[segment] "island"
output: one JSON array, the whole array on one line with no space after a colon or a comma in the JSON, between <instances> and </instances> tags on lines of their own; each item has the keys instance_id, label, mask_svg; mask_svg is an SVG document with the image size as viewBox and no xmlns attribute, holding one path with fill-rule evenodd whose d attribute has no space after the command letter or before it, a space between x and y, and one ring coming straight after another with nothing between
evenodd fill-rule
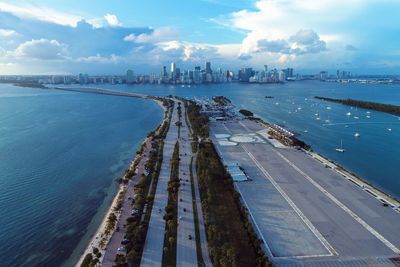
<instances>
[{"instance_id":1,"label":"island","mask_svg":"<svg viewBox=\"0 0 400 267\"><path fill-rule=\"evenodd\" d=\"M367 109L383 112L399 116L400 114L400 106L390 104L386 104L367 101L358 100L350 99L351 98L345 99L337 99L325 97L317 96L315 96L315 98L320 100L338 103L349 106L357 107Z\"/></svg>"}]
</instances>

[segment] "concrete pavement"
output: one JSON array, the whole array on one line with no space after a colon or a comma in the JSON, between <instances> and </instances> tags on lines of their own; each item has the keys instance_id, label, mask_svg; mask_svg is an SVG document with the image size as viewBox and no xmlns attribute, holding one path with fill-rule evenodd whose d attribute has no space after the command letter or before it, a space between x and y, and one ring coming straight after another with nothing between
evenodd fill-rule
<instances>
[{"instance_id":1,"label":"concrete pavement","mask_svg":"<svg viewBox=\"0 0 400 267\"><path fill-rule=\"evenodd\" d=\"M180 186L178 197L179 198L178 205L178 216L177 239L177 266L188 267L192 266L193 267L197 266L197 260L196 241L193 209L192 196L192 189L190 179L190 163L192 155L189 130L186 122L184 109L182 103L182 120L181 118L182 126L180 132L180 137L179 141L180 145L180 166L179 170Z\"/></svg>"},{"instance_id":2,"label":"concrete pavement","mask_svg":"<svg viewBox=\"0 0 400 267\"><path fill-rule=\"evenodd\" d=\"M141 266L161 266L162 262L165 227L165 222L163 218L165 212L165 208L168 202L168 194L167 189L171 174L170 160L171 160L175 144L178 137L178 127L174 124L178 121L177 106L175 104L173 112L169 130L164 141L163 156L163 160L155 194L151 216L148 229L145 243L141 261Z\"/></svg>"},{"instance_id":3,"label":"concrete pavement","mask_svg":"<svg viewBox=\"0 0 400 267\"><path fill-rule=\"evenodd\" d=\"M239 191L260 236L264 241L268 255L277 266L394 266L394 262L399 260L398 250L400 246L400 214L389 208L383 206L379 201L332 170L321 164L303 152L291 148L283 149L275 148L267 142L263 143L246 142L233 146L225 146L220 144L214 134L241 134L256 133L264 128L254 122L245 120L241 122L211 123L211 137L219 153L226 162L238 162L251 179L251 181L235 183L235 187Z\"/></svg>"}]
</instances>

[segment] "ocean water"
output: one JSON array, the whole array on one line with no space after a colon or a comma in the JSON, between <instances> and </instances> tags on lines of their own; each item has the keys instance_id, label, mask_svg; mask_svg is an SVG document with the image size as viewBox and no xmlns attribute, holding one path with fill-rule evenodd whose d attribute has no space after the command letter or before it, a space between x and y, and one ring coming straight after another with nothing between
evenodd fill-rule
<instances>
[{"instance_id":1,"label":"ocean water","mask_svg":"<svg viewBox=\"0 0 400 267\"><path fill-rule=\"evenodd\" d=\"M81 240L95 230L96 224L93 219L102 215L113 197L117 187L115 179L120 176L133 158L137 149L149 131L153 130L162 120L163 110L154 102L140 99L64 92L54 92L36 89L20 88L0 83L0 266L59 266L68 259Z\"/></svg>"},{"instance_id":2,"label":"ocean water","mask_svg":"<svg viewBox=\"0 0 400 267\"><path fill-rule=\"evenodd\" d=\"M192 98L209 98L216 95L223 95L231 99L237 107L251 110L258 116L269 122L279 124L284 126L297 134L299 138L312 146L313 150L333 160L377 187L400 199L400 121L399 117L386 113L357 109L342 105L314 99L314 96L322 96L336 98L349 98L400 105L400 85L352 84L329 83L316 81L300 81L281 84L240 84L236 83L193 86L136 85L132 86L122 85L104 86L111 89L138 92L155 95L177 95ZM335 149L341 146L342 142L346 153L338 153ZM360 134L359 138L354 137L355 132ZM272 95L273 99L268 99L264 97ZM352 116L346 116L349 111Z\"/></svg>"}]
</instances>

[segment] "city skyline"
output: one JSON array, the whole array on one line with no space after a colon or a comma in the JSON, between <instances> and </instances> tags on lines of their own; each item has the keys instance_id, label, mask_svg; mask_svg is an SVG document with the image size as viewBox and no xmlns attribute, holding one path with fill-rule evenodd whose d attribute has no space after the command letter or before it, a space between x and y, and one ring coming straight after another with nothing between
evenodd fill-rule
<instances>
[{"instance_id":1,"label":"city skyline","mask_svg":"<svg viewBox=\"0 0 400 267\"><path fill-rule=\"evenodd\" d=\"M0 74L70 74L81 72L93 75L122 73L131 68L139 70L144 73L159 72L159 65L167 65L173 61L183 69L209 61L224 69L238 69L242 67L258 67L268 64L280 69L290 66L304 73L314 73L320 70L326 70L332 73L339 69L345 69L358 74L399 74L400 66L396 21L400 8L400 3L391 0L379 1L342 0L338 1L281 1L263 0L234 3L223 0L202 0L183 3L178 1L122 2L120 6L105 2L47 1L7 1L0 1Z\"/></svg>"}]
</instances>

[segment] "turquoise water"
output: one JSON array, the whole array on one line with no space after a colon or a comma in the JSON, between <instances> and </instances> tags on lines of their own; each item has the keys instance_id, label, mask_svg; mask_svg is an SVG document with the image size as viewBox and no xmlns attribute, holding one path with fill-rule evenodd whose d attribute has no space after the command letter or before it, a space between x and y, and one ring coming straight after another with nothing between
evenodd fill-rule
<instances>
[{"instance_id":1,"label":"turquoise water","mask_svg":"<svg viewBox=\"0 0 400 267\"><path fill-rule=\"evenodd\" d=\"M163 114L162 109L152 101L130 98L62 92L52 92L36 89L20 88L9 85L0 84L0 262L0 266L58 266L68 258L86 232L89 224L105 200L112 198L116 188L115 178L121 175L133 157L136 150L149 131L153 130L161 121Z\"/></svg>"},{"instance_id":2,"label":"turquoise water","mask_svg":"<svg viewBox=\"0 0 400 267\"><path fill-rule=\"evenodd\" d=\"M231 99L237 107L248 109L267 121L280 124L297 133L299 138L310 144L314 150L328 157L393 196L400 198L400 118L389 114L373 111L368 115L364 109L353 109L344 105L326 102L314 99L315 95L337 98L349 98L400 105L400 85L350 84L329 83L314 81L302 81L283 84L218 84L186 87L176 86L162 86L156 85L136 86L118 85L105 87L117 90L124 90L157 95L177 95L187 97L210 97L216 95L224 95ZM339 153L334 150L340 146L341 140L346 153ZM359 138L353 137L356 132L360 134ZM273 99L266 99L265 96L273 96ZM351 112L353 116L346 116L347 112Z\"/></svg>"}]
</instances>

